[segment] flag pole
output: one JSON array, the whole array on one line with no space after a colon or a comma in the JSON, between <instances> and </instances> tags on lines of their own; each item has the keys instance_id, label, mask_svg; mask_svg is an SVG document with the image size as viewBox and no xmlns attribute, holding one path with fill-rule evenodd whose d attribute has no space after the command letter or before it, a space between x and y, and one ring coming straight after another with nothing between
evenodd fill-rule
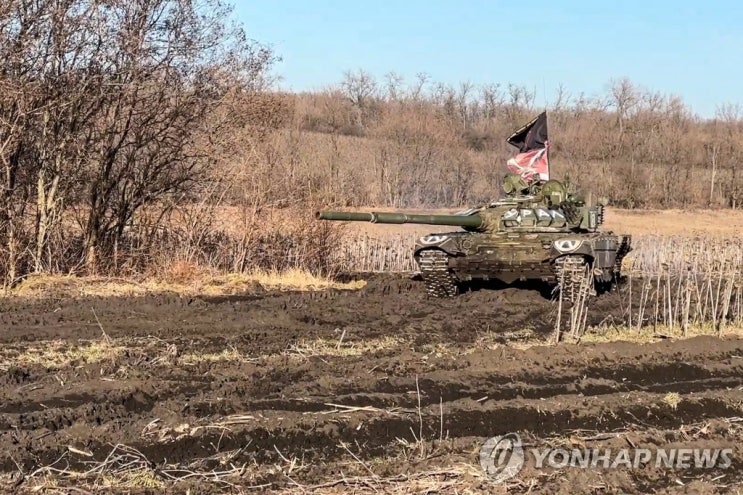
<instances>
[{"instance_id":1,"label":"flag pole","mask_svg":"<svg viewBox=\"0 0 743 495\"><path fill-rule=\"evenodd\" d=\"M548 138L545 152L547 160L547 174L548 180L552 179L551 178L551 170L550 159L549 140ZM544 103L543 112L547 114L548 105L548 101L546 89L546 81L544 76L542 76L543 88L543 99ZM547 117L547 128L549 128L549 123Z\"/></svg>"}]
</instances>

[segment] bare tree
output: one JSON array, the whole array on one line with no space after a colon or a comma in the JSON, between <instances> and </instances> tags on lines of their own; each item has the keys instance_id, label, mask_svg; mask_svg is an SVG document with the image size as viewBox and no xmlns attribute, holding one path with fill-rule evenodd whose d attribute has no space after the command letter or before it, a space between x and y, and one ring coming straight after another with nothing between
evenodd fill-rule
<instances>
[{"instance_id":1,"label":"bare tree","mask_svg":"<svg viewBox=\"0 0 743 495\"><path fill-rule=\"evenodd\" d=\"M346 71L341 86L343 91L353 106L354 110L354 119L357 126L361 129L365 128L368 119L372 111L372 104L374 99L378 97L378 88L376 80L371 74L360 69L354 72L350 71Z\"/></svg>"},{"instance_id":2,"label":"bare tree","mask_svg":"<svg viewBox=\"0 0 743 495\"><path fill-rule=\"evenodd\" d=\"M400 101L404 96L401 90L404 85L404 80L403 76L394 72L390 72L385 75L386 96L388 100L393 102Z\"/></svg>"},{"instance_id":3,"label":"bare tree","mask_svg":"<svg viewBox=\"0 0 743 495\"><path fill-rule=\"evenodd\" d=\"M637 103L638 100L635 87L631 81L625 77L621 79L610 82L610 90L611 104L615 110L618 128L620 136L623 136L626 119L630 116L630 113Z\"/></svg>"},{"instance_id":4,"label":"bare tree","mask_svg":"<svg viewBox=\"0 0 743 495\"><path fill-rule=\"evenodd\" d=\"M211 121L213 133L221 126L217 111L227 94L261 92L270 81L266 73L274 58L270 50L247 40L241 30L229 24L229 10L218 0L181 1L177 0L7 0L0 9L0 88L5 89L0 96L0 162L3 166L4 207L0 216L0 237L5 248L5 281L12 284L25 264L38 273L52 264L48 243L52 232L57 232L65 208L76 209L81 228L80 243L89 272L98 269L101 249L107 252L122 242L126 230L144 208L169 208L206 177L213 156L203 148L204 121ZM31 232L24 217L31 207L34 212ZM28 262L22 260L21 252L30 253Z\"/></svg>"},{"instance_id":5,"label":"bare tree","mask_svg":"<svg viewBox=\"0 0 743 495\"><path fill-rule=\"evenodd\" d=\"M412 101L418 102L423 97L425 88L430 81L430 76L424 72L420 72L416 74L416 79L414 84L410 89L409 94Z\"/></svg>"},{"instance_id":6,"label":"bare tree","mask_svg":"<svg viewBox=\"0 0 743 495\"><path fill-rule=\"evenodd\" d=\"M369 73L360 69L356 71L345 71L344 78L341 84L342 89L353 105L359 108L365 108L369 99L376 95L377 91L377 83L374 77Z\"/></svg>"}]
</instances>

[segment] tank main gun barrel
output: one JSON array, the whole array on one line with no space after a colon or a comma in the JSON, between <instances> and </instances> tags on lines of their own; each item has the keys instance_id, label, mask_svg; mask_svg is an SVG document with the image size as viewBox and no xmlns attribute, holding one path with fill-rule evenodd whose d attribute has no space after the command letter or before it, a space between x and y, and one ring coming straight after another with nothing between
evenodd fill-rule
<instances>
[{"instance_id":1,"label":"tank main gun barrel","mask_svg":"<svg viewBox=\"0 0 743 495\"><path fill-rule=\"evenodd\" d=\"M391 224L403 224L407 223L418 224L456 226L477 229L484 227L484 220L479 214L463 215L439 215L391 213L379 212L362 213L357 212L319 211L315 214L317 219L325 220L348 221L367 221L372 223Z\"/></svg>"},{"instance_id":2,"label":"tank main gun barrel","mask_svg":"<svg viewBox=\"0 0 743 495\"><path fill-rule=\"evenodd\" d=\"M372 213L348 212L326 211L318 211L315 215L317 219L325 220L344 221L372 221L373 215Z\"/></svg>"}]
</instances>

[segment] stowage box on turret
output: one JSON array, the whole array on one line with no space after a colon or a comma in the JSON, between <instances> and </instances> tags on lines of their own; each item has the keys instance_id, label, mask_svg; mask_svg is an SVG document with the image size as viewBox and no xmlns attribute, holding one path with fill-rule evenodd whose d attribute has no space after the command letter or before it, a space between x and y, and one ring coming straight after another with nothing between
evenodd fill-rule
<instances>
[{"instance_id":1,"label":"stowage box on turret","mask_svg":"<svg viewBox=\"0 0 743 495\"><path fill-rule=\"evenodd\" d=\"M416 241L413 253L426 285L427 292L433 296L444 297L456 295L462 283L475 279L486 280L496 279L508 283L518 280L538 280L558 284L569 300L589 271L598 291L606 290L619 279L623 257L630 251L630 236L599 231L604 218L604 200L595 205L588 205L579 197L569 194L564 184L556 180L528 185L518 175L508 175L505 182L506 197L485 206L470 209L451 215L434 215L374 212L370 213L323 211L316 213L318 220L363 221L387 224L427 224L462 227L461 231L434 233L420 238Z\"/></svg>"}]
</instances>

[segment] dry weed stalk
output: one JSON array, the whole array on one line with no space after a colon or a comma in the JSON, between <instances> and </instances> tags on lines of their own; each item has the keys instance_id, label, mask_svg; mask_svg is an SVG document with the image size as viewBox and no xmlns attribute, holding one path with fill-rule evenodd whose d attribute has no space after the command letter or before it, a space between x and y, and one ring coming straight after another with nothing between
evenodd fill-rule
<instances>
[{"instance_id":1,"label":"dry weed stalk","mask_svg":"<svg viewBox=\"0 0 743 495\"><path fill-rule=\"evenodd\" d=\"M186 466L171 464L156 466L141 452L133 447L117 443L103 461L77 461L84 469L71 468L69 455L73 454L87 458L92 456L86 452L71 448L50 465L41 467L29 473L21 473L23 482L33 485L32 491L40 491L50 486L68 485L90 488L95 490L117 488L163 490L170 484L191 480L213 483L225 487L237 487L236 480L246 472L246 464L237 466L231 463L228 468L220 470L206 468L206 459L195 461Z\"/></svg>"},{"instance_id":2,"label":"dry weed stalk","mask_svg":"<svg viewBox=\"0 0 743 495\"><path fill-rule=\"evenodd\" d=\"M310 340L303 339L296 343L289 345L287 349L283 354L298 357L302 359L308 359L312 357L322 358L331 356L336 357L350 357L359 356L382 351L390 351L399 347L406 342L397 336L384 336L377 338L369 338L362 340L352 341L339 339L338 341L321 338ZM344 332L341 336L345 336Z\"/></svg>"},{"instance_id":3,"label":"dry weed stalk","mask_svg":"<svg viewBox=\"0 0 743 495\"><path fill-rule=\"evenodd\" d=\"M638 279L642 282L636 313L628 313L628 321L636 321L635 329L639 331L643 325L652 324L655 332L661 327L673 334L678 333L687 337L691 327L700 328L709 327L719 335L723 334L726 325L740 326L743 322L743 244L734 239L720 239L712 237L650 237L641 239L633 255L629 280Z\"/></svg>"},{"instance_id":4,"label":"dry weed stalk","mask_svg":"<svg viewBox=\"0 0 743 495\"><path fill-rule=\"evenodd\" d=\"M366 272L389 272L406 273L418 271L417 266L412 256L412 251L414 240L414 235L390 234L379 237L374 237L364 233L357 233L344 238L334 253L334 259L344 270Z\"/></svg>"},{"instance_id":5,"label":"dry weed stalk","mask_svg":"<svg viewBox=\"0 0 743 495\"><path fill-rule=\"evenodd\" d=\"M453 489L457 490L464 489L466 494L469 485L474 489L487 478L480 468L467 464L458 464L449 468L387 477L375 476L359 476L351 477L347 476L319 484L311 485L297 485L297 493L304 493L310 492L319 493L372 493L405 494L413 492L420 493L441 493ZM334 488L340 491L329 491Z\"/></svg>"},{"instance_id":6,"label":"dry weed stalk","mask_svg":"<svg viewBox=\"0 0 743 495\"><path fill-rule=\"evenodd\" d=\"M394 416L398 416L403 413L410 413L414 411L398 408L383 409L372 406L353 406L331 403L325 403L324 405L335 408L331 410L305 413L306 414L339 414L359 412L384 413L385 414Z\"/></svg>"},{"instance_id":7,"label":"dry weed stalk","mask_svg":"<svg viewBox=\"0 0 743 495\"><path fill-rule=\"evenodd\" d=\"M581 338L585 332L590 300L594 293L594 277L590 265L586 265L583 274L574 290L573 299L567 312L567 331L562 331L563 307L565 300L563 291L556 287L554 292L557 292L557 315L555 321L555 327L552 340L556 343L560 342L563 338L563 334L567 334L571 340L577 340ZM560 286L564 283L561 279Z\"/></svg>"}]
</instances>

